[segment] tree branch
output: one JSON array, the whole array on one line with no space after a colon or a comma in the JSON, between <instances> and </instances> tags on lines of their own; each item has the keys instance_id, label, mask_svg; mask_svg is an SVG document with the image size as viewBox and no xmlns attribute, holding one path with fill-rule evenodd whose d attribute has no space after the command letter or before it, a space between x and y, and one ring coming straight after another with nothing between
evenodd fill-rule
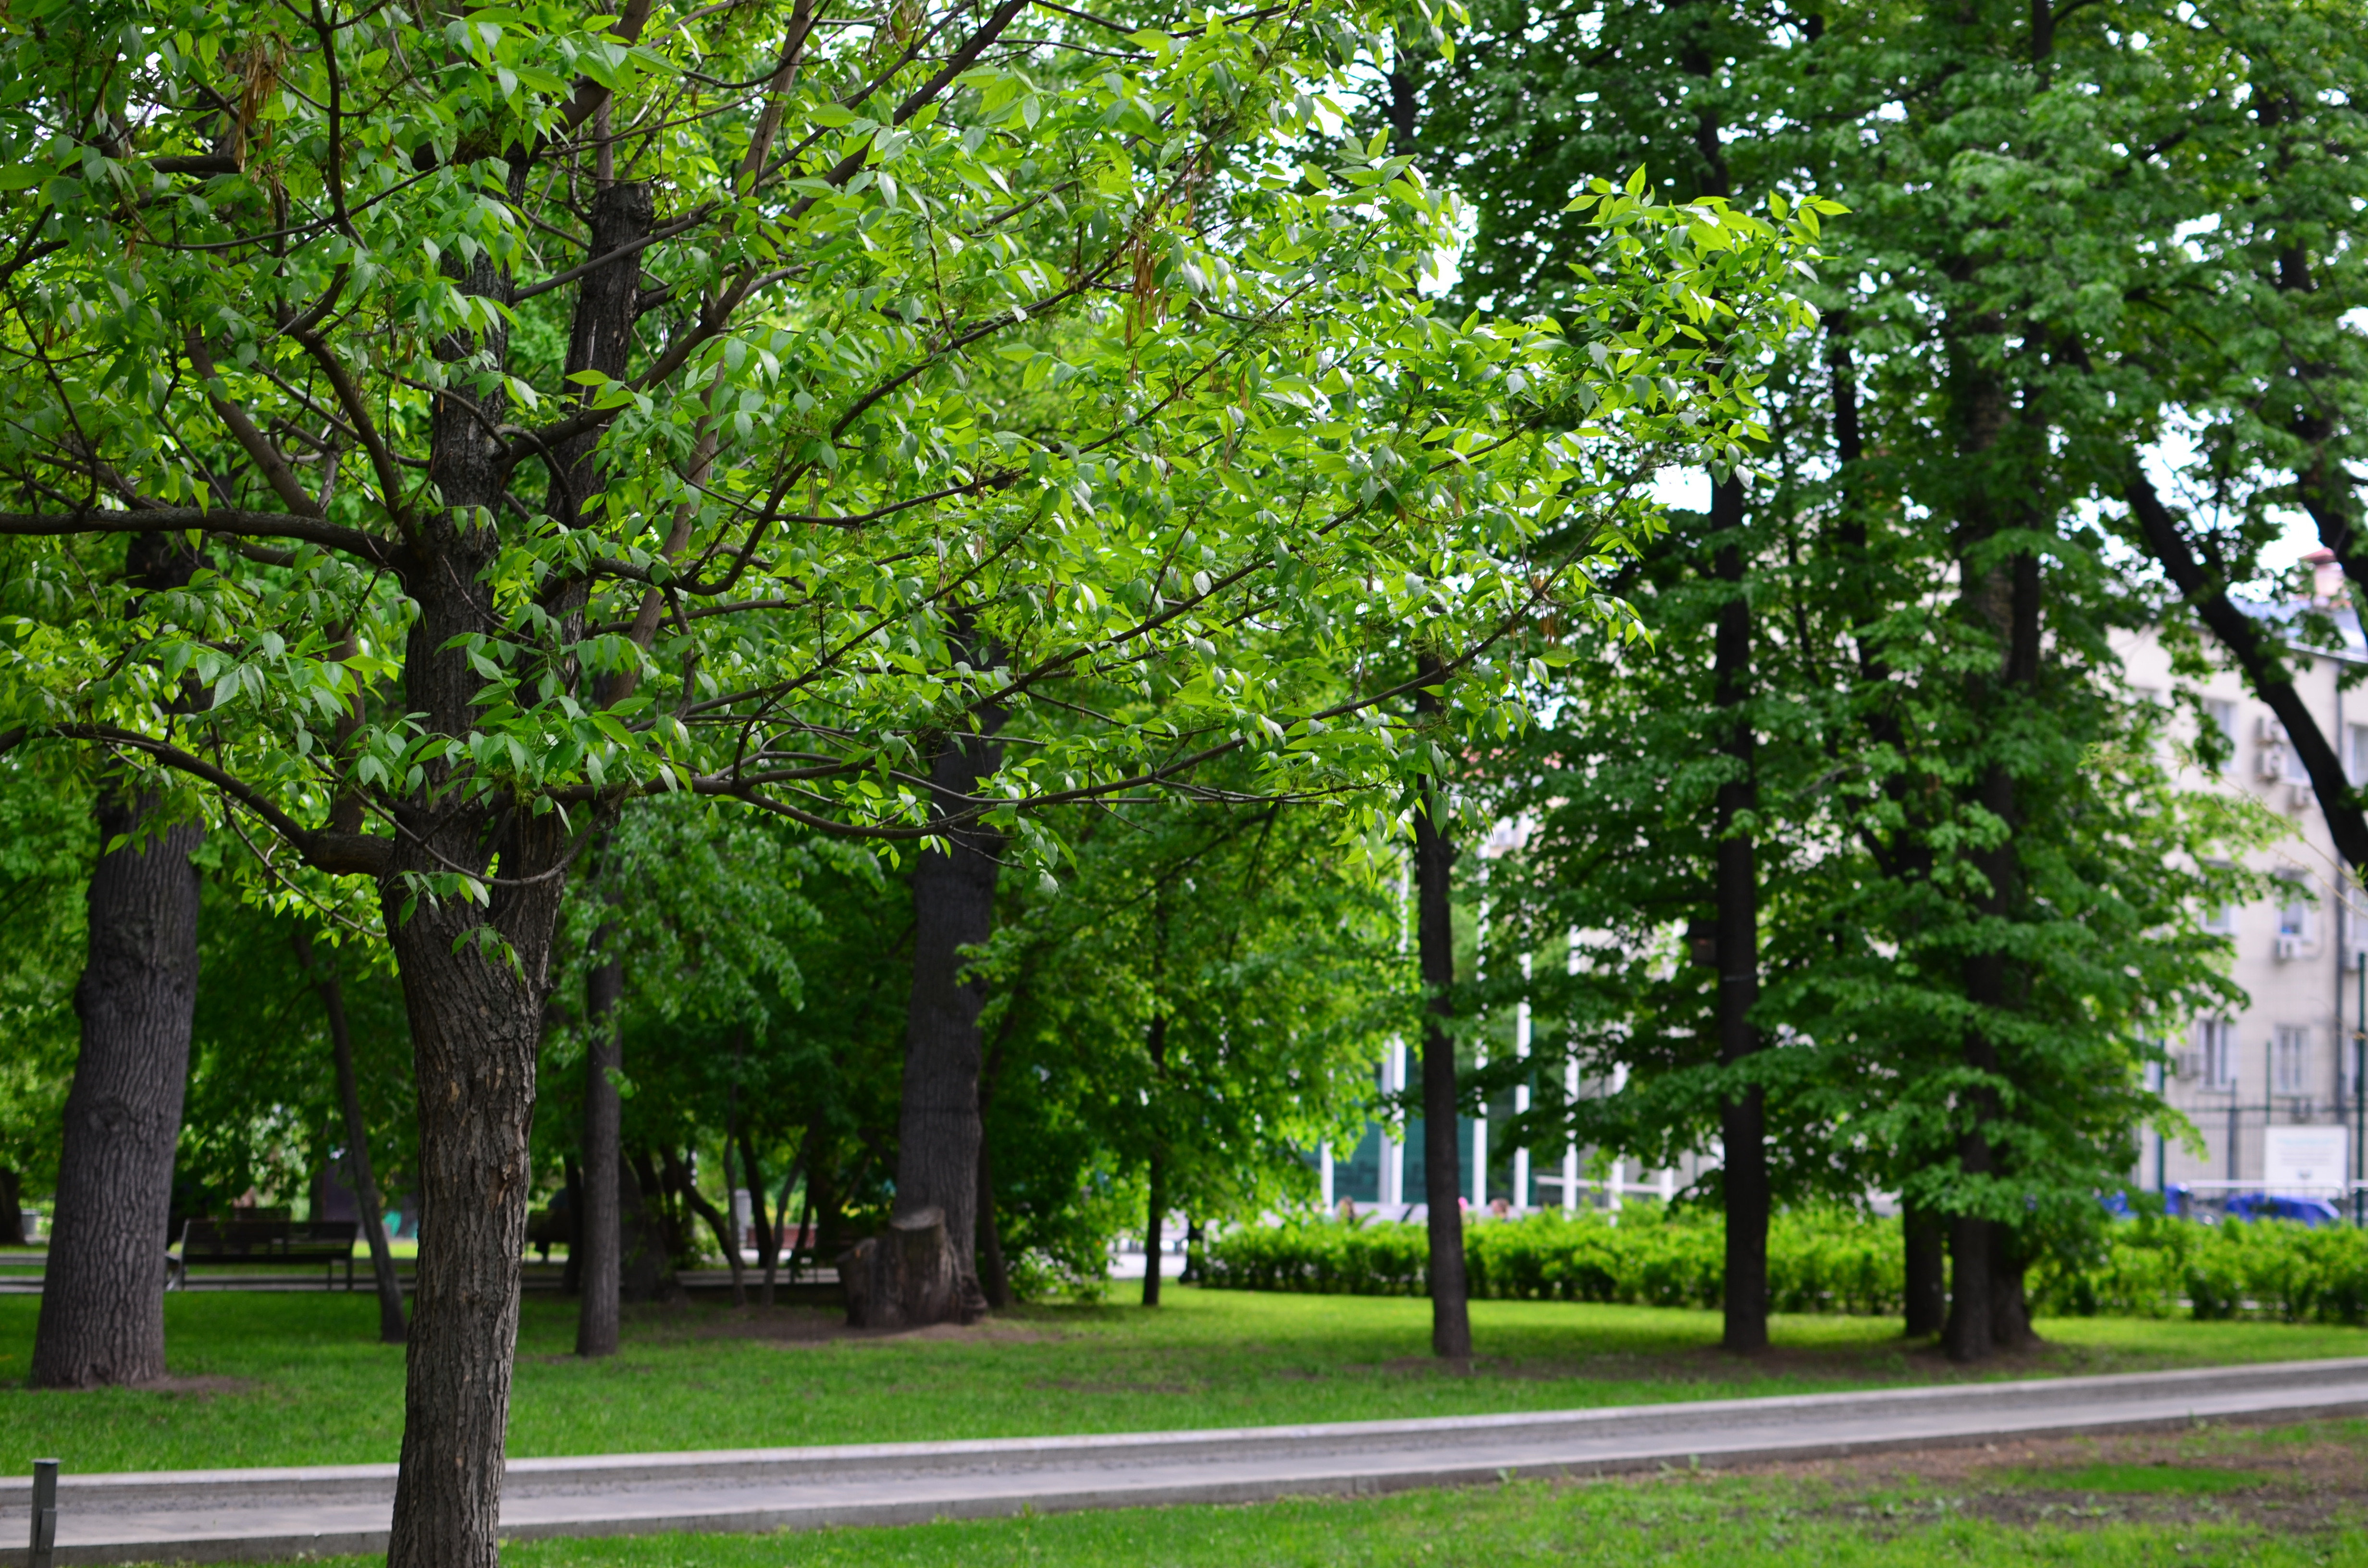
<instances>
[{"instance_id":1,"label":"tree branch","mask_svg":"<svg viewBox=\"0 0 2368 1568\"><path fill-rule=\"evenodd\" d=\"M58 512L0 513L0 536L45 537L165 532L190 529L232 536L294 539L361 557L374 564L401 574L409 564L409 551L400 542L314 517L237 509L158 506L141 510L101 510L87 508Z\"/></svg>"},{"instance_id":2,"label":"tree branch","mask_svg":"<svg viewBox=\"0 0 2368 1568\"><path fill-rule=\"evenodd\" d=\"M2337 755L2284 669L2283 654L2259 624L2229 598L2224 586L2207 568L2133 457L2124 482L2124 494L2146 545L2205 625L2233 658L2258 696L2275 714L2309 777L2334 843L2345 864L2356 871L2368 866L2368 815L2363 815Z\"/></svg>"}]
</instances>

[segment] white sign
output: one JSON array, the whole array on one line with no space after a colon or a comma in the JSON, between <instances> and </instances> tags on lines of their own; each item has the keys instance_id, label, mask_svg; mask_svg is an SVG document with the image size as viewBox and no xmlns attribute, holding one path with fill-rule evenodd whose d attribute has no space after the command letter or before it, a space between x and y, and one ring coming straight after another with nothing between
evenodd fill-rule
<instances>
[{"instance_id":1,"label":"white sign","mask_svg":"<svg viewBox=\"0 0 2368 1568\"><path fill-rule=\"evenodd\" d=\"M2348 1128L2339 1125L2271 1125L2265 1130L2264 1186L2272 1194L2283 1193L2306 1195L2315 1190L2339 1189L2350 1180Z\"/></svg>"}]
</instances>

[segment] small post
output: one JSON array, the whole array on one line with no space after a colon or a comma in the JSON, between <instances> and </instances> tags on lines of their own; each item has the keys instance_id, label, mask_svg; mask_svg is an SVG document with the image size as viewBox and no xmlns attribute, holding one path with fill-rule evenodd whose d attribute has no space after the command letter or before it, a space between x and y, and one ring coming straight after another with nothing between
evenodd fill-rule
<instances>
[{"instance_id":1,"label":"small post","mask_svg":"<svg viewBox=\"0 0 2368 1568\"><path fill-rule=\"evenodd\" d=\"M59 1461L53 1459L35 1460L30 1536L29 1568L52 1568L57 1520L57 1485Z\"/></svg>"}]
</instances>

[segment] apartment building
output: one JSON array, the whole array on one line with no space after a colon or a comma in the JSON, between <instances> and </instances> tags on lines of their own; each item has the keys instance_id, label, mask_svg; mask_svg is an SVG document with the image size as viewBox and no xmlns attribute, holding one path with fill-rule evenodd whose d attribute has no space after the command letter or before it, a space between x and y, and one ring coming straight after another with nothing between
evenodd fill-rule
<instances>
[{"instance_id":1,"label":"apartment building","mask_svg":"<svg viewBox=\"0 0 2368 1568\"><path fill-rule=\"evenodd\" d=\"M2255 857L2255 866L2274 877L2278 890L2257 903L2204 911L2206 925L2234 940L2233 977L2249 999L2243 1010L2197 1020L2172 1047L2165 1096L2192 1121L2205 1146L2200 1154L2176 1142L2152 1137L2138 1178L2149 1189L2182 1183L2204 1191L2227 1183L2334 1197L2357 1175L2357 1036L2362 1017L2363 960L2368 960L2368 903L2336 855L2315 793L2279 723L2231 666L2201 682L2174 678L2166 651L2150 633L2124 639L2125 671L2134 690L2168 702L2178 688L2200 697L2204 717L2230 741L2234 756L2214 777L2188 767L2189 785L2250 793L2288 824L2288 834ZM2325 617L2340 630L2341 651L2298 651L2290 661L2296 687L2355 782L2368 781L2368 682L2347 693L2340 684L2345 671L2368 665L2368 646L2333 562L2317 558L2314 600L2260 609L2263 619L2291 622L2308 609Z\"/></svg>"}]
</instances>

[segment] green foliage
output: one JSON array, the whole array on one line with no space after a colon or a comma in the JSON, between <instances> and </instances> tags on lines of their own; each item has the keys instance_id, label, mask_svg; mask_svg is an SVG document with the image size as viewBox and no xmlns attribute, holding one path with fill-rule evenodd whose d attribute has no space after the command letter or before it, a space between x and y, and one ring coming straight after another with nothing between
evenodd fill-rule
<instances>
[{"instance_id":1,"label":"green foliage","mask_svg":"<svg viewBox=\"0 0 2368 1568\"><path fill-rule=\"evenodd\" d=\"M2308 1228L2284 1221L2211 1226L2157 1216L2112 1225L2087 1257L2049 1257L2033 1265L2030 1288L2034 1310L2050 1314L2169 1317L2185 1311L2201 1322L2247 1317L2368 1326L2368 1233L2346 1227ZM1722 1299L1725 1223L1715 1213L1632 1203L1616 1223L1598 1211L1546 1212L1467 1227L1465 1250L1473 1296L1713 1307ZM1427 1292L1427 1241L1419 1224L1293 1220L1280 1225L1230 1225L1208 1244L1208 1282L1220 1288L1379 1295L1421 1295ZM1773 1218L1769 1241L1770 1306L1779 1312L1896 1313L1903 1305L1903 1256L1899 1223L1827 1210L1793 1210Z\"/></svg>"},{"instance_id":2,"label":"green foliage","mask_svg":"<svg viewBox=\"0 0 2368 1568\"><path fill-rule=\"evenodd\" d=\"M28 1195L45 1190L54 1178L62 1113L80 1036L72 1001L85 958L84 892L98 846L89 795L82 782L62 767L9 756L0 759L0 1166L19 1172Z\"/></svg>"},{"instance_id":3,"label":"green foliage","mask_svg":"<svg viewBox=\"0 0 2368 1568\"><path fill-rule=\"evenodd\" d=\"M2368 1232L2343 1225L2312 1228L2283 1221L2205 1225L2156 1215L2111 1226L2100 1245L2089 1256L2053 1260L2034 1273L2034 1301L2043 1310L2063 1313L2170 1316L2184 1307L2202 1322L2256 1316L2288 1323L2316 1322L2368 1326Z\"/></svg>"},{"instance_id":4,"label":"green foliage","mask_svg":"<svg viewBox=\"0 0 2368 1568\"><path fill-rule=\"evenodd\" d=\"M1474 1297L1710 1307L1720 1301L1724 1277L1724 1221L1716 1214L1634 1201L1616 1218L1597 1210L1542 1211L1511 1220L1473 1223L1465 1231L1466 1261ZM1212 1287L1355 1294L1420 1295L1427 1293L1427 1240L1421 1224L1293 1220L1280 1225L1230 1225L1208 1244L1208 1278ZM1826 1210L1790 1210L1771 1222L1769 1253L1771 1308L1781 1312L1893 1313L1900 1309L1904 1287L1898 1224Z\"/></svg>"},{"instance_id":5,"label":"green foliage","mask_svg":"<svg viewBox=\"0 0 2368 1568\"><path fill-rule=\"evenodd\" d=\"M1764 1091L1779 1198L1857 1201L1872 1188L2017 1226L2031 1252L2078 1246L2101 1222L2091 1195L2129 1170L2142 1125L2180 1130L2145 1076L2192 1016L2237 1006L2222 942L2197 928L2201 906L2252 896L2259 880L2211 866L2262 849L2283 826L2178 774L2185 757L2162 710L2132 699L2120 672L2132 636L2192 637L2131 544L2121 505L2142 450L2175 423L2212 428L2197 489L2230 513L2215 548L2237 579L2271 529L2262 505L2290 492L2295 436L2236 431L2309 406L2322 440L2349 441L2363 339L2331 324L2360 299L2358 167L2318 150L2356 134L2357 106L2326 84L2362 66L2358 6L2080 6L1829 4L1808 17L1746 3L1575 7L1543 0L1487 0L1454 49L1406 64L1423 113L1406 143L1464 183L1477 215L1459 288L1492 308L1557 310L1598 246L1561 203L1594 164L1642 154L1670 196L1833 197L1851 210L1823 231L1819 336L1779 345L1762 387L1767 433L1742 483L1645 545L1615 585L1656 638L1651 654L1588 626L1535 629L1563 657L1534 699L1551 720L1468 772L1479 816L1518 823L1522 845L1490 868L1491 945L1532 954L1533 978L1501 964L1457 1000L1463 1017L1532 1003L1538 1040L1528 1063L1496 1051L1485 1093L1536 1074L1535 1108L1514 1135L1550 1149L1568 1139L1661 1165L1710 1144L1721 1103ZM1718 983L1679 934L1711 915L1724 811L1757 855L1759 1038L1771 1049L1725 1063L1713 1025ZM2177 407L2179 367L2227 379ZM1577 1062L1588 1082L1566 1104L1554 1059ZM2012 659L2016 605L2033 647Z\"/></svg>"},{"instance_id":6,"label":"green foliage","mask_svg":"<svg viewBox=\"0 0 2368 1568\"><path fill-rule=\"evenodd\" d=\"M1312 1194L1302 1152L1353 1128L1365 1114L1383 1035L1406 1000L1394 901L1364 877L1313 807L1214 803L1115 807L1071 830L1072 858L1062 880L1007 877L996 934L977 968L989 983L983 1085L998 1214L1012 1225L1007 1246L1059 1259L1073 1274L1100 1277L1112 1232L1142 1227L1150 1163L1159 1161L1167 1209L1199 1218L1242 1213Z\"/></svg>"},{"instance_id":7,"label":"green foliage","mask_svg":"<svg viewBox=\"0 0 2368 1568\"><path fill-rule=\"evenodd\" d=\"M301 931L312 934L315 965L336 973L354 1051L357 1086L370 1136L372 1171L382 1198L391 1203L413 1185L418 1151L409 1031L400 986L382 946L355 939L333 948L307 914L279 912L245 900L231 878L216 873L206 880L199 929L200 980L192 1029L189 1076L175 1175L175 1213L218 1213L252 1187L275 1204L303 1202L309 1181L347 1141L324 1002L293 947Z\"/></svg>"},{"instance_id":8,"label":"green foliage","mask_svg":"<svg viewBox=\"0 0 2368 1568\"><path fill-rule=\"evenodd\" d=\"M1556 320L1489 321L1443 312L1419 285L1457 233L1455 199L1378 142L1334 142L1338 99L1387 44L1381 17L1354 8L1188 18L1121 32L1064 12L985 17L898 15L896 39L779 4L659 13L631 40L580 13L531 6L467 20L380 7L284 28L233 7L142 0L106 11L37 0L0 37L0 226L25 242L0 277L0 468L23 506L7 528L75 540L32 550L6 608L0 719L207 780L337 871L388 851L309 838L340 793L367 802L365 833L386 841L397 804L569 814L686 787L839 828L910 839L925 830L929 737L1001 703L1016 734L987 808L1008 828L1027 806L1166 786L1212 754L1247 753L1268 790L1340 792L1375 820L1430 756L1382 705L1404 676L1385 653L1415 625L1457 654L1462 722L1498 732L1520 722L1519 666L1491 645L1545 591L1614 619L1599 569L1656 524L1633 480L1665 456L1727 462L1751 426L1757 349L1806 319L1783 289L1812 229L1603 184L1586 199L1604 262ZM634 264L652 283L625 374L570 370L564 357L599 162L651 187L665 226ZM185 590L140 598L111 567L128 506L186 524L206 567ZM551 453L576 435L599 438L598 493L572 494ZM411 896L481 898L483 867L416 869ZM450 569L470 585L466 610L419 637ZM461 701L447 709L420 685L440 661ZM598 99L616 135L596 147L582 113ZM1531 543L1562 539L1543 585Z\"/></svg>"}]
</instances>

